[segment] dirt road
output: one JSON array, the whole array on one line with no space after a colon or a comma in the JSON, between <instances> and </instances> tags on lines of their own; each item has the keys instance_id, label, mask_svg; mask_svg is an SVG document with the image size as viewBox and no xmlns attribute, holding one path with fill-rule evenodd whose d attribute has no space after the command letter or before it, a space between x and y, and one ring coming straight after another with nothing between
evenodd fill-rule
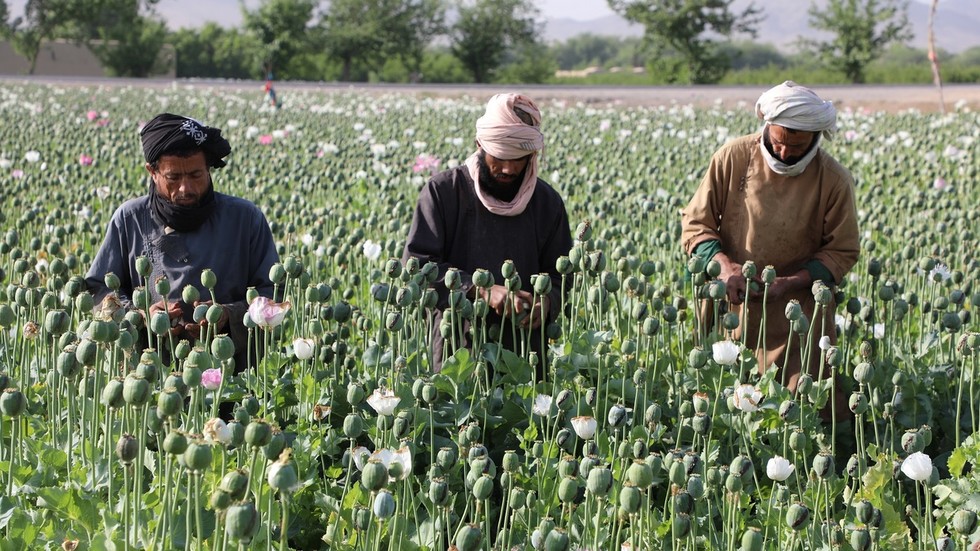
<instances>
[{"instance_id":1,"label":"dirt road","mask_svg":"<svg viewBox=\"0 0 980 551\"><path fill-rule=\"evenodd\" d=\"M511 90L521 91L540 101L561 101L606 104L661 106L693 104L699 106L707 106L719 103L726 107L752 105L767 86L622 86L493 85L434 85L286 82L276 82L276 88L284 91L292 89L315 89L327 91L346 91L357 90L380 94L399 93L427 96L472 97L484 102L493 93ZM863 109L894 112L915 108L925 112L937 112L940 108L940 94L933 85L812 85L823 98L833 100L839 109ZM177 86L261 89L263 82L257 81L198 80L176 80L34 77L0 76L0 82L32 82L71 85L128 86L164 87ZM945 85L943 92L946 110L953 110L958 104L980 111L980 84Z\"/></svg>"}]
</instances>

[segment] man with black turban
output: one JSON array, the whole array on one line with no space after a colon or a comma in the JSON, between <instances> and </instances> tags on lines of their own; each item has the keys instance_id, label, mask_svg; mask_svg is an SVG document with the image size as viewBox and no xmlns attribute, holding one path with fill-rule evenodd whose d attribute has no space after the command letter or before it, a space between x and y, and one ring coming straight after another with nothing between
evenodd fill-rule
<instances>
[{"instance_id":1,"label":"man with black turban","mask_svg":"<svg viewBox=\"0 0 980 551\"><path fill-rule=\"evenodd\" d=\"M486 327L499 326L501 345L519 354L536 351L540 359L539 372L546 363L541 344L542 330L549 319L553 319L561 301L561 278L555 262L570 250L572 244L565 204L558 192L538 176L538 156L544 145L540 113L534 102L523 94L496 94L488 102L485 114L476 121L476 151L460 166L434 176L421 191L402 259L416 258L423 264L431 261L439 265L435 287L438 297L432 346L433 369L437 370L454 351L445 344L469 345L469 322L457 324L458 338L446 337L451 320L444 315L450 303L450 291L443 279L450 268L458 270L460 286L456 290L477 306L477 313L485 307L487 311ZM474 283L474 273L482 268L493 275L481 286ZM541 277L550 282L537 285L544 293L533 293L532 282L533 277ZM517 274L508 285L505 277L512 267Z\"/></svg>"},{"instance_id":2,"label":"man with black turban","mask_svg":"<svg viewBox=\"0 0 980 551\"><path fill-rule=\"evenodd\" d=\"M127 308L136 308L132 301L134 289L144 287L150 294L149 307L142 312L151 318L157 311L167 311L171 321L174 339L197 339L203 325L194 321L193 312L197 304L217 303L223 307L220 319L213 329L214 334L228 333L235 344L235 358L239 368L244 368L247 349L247 332L242 321L247 310L246 293L251 286L261 295L272 298L273 286L268 273L279 257L269 226L262 212L250 201L215 192L210 169L223 167L231 148L219 129L205 126L192 118L163 113L146 123L140 133L146 168L150 178L147 194L127 201L114 212L103 243L88 272L86 282L98 305L107 297ZM202 283L201 274L208 268L216 275L213 291ZM159 293L157 281L165 277L171 290L164 296ZM119 288L109 289L105 275L112 273L118 278ZM199 299L188 305L181 297L199 295ZM196 287L197 292L183 293L186 286ZM138 265L138 260L147 273L140 275Z\"/></svg>"},{"instance_id":3,"label":"man with black turban","mask_svg":"<svg viewBox=\"0 0 980 551\"><path fill-rule=\"evenodd\" d=\"M716 151L695 195L682 213L682 244L686 252L719 262L719 279L725 284L727 304L740 314L740 324L731 337L739 339L744 331L747 345L755 348L760 372L774 365L784 370L777 379L794 390L804 365L814 378L821 376L817 344L825 333L831 343L836 341L833 298L821 310L818 319L813 319L815 300L811 284L821 280L829 289L840 282L859 258L859 240L853 178L822 146L823 139L830 139L836 129L836 108L809 89L789 80L761 94L755 111L762 124L761 131L731 141ZM786 306L794 301L800 305L788 308L794 318L800 310L814 328L807 335L795 336ZM765 266L773 267L776 278L766 283L759 278ZM747 261L754 263L756 273L742 273ZM765 327L759 329L764 315ZM806 325L796 322L798 330Z\"/></svg>"}]
</instances>

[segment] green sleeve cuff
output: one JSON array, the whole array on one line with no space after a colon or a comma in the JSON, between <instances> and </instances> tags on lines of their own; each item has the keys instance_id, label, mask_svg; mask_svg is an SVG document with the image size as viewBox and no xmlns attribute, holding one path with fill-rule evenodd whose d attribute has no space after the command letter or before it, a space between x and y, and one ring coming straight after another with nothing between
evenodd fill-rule
<instances>
[{"instance_id":1,"label":"green sleeve cuff","mask_svg":"<svg viewBox=\"0 0 980 551\"><path fill-rule=\"evenodd\" d=\"M804 266L811 276L811 280L815 282L819 280L823 281L826 285L831 286L836 284L834 277L827 267L817 260L809 260Z\"/></svg>"},{"instance_id":2,"label":"green sleeve cuff","mask_svg":"<svg viewBox=\"0 0 980 551\"><path fill-rule=\"evenodd\" d=\"M710 260L718 253L722 252L722 247L719 240L709 240L698 244L695 249L693 254L701 257L706 261Z\"/></svg>"}]
</instances>

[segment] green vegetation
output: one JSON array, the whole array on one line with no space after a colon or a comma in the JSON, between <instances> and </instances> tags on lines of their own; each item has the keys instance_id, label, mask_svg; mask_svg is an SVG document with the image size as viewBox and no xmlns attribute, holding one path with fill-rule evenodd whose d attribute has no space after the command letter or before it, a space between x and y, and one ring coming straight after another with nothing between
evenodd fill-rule
<instances>
[{"instance_id":1,"label":"green vegetation","mask_svg":"<svg viewBox=\"0 0 980 551\"><path fill-rule=\"evenodd\" d=\"M817 29L830 29L834 36L826 42L802 41L793 49L727 37L752 35L759 13L753 8L732 14L729 0L690 0L682 5L671 0L613 1L612 7L648 29L642 39L583 34L552 44L543 43L537 8L528 0L337 0L327 4L306 0L263 0L253 9L244 11L244 24L238 28L225 28L209 23L198 29L167 30L153 10L157 0L28 0L24 16L11 20L6 2L0 0L0 38L9 39L17 52L34 61L42 41L63 37L89 46L103 62L109 75L145 76L160 68L162 45L172 44L177 78L264 79L271 72L277 80L372 82L478 83L554 83L618 85L657 85L679 83L768 84L790 78L813 84L871 83L884 84L933 82L926 51L902 43L907 37L907 7L882 0L840 0L827 4L824 11L811 10L811 24ZM980 47L956 54L938 51L944 83L980 83ZM693 17L705 10L713 15Z\"/></svg>"}]
</instances>

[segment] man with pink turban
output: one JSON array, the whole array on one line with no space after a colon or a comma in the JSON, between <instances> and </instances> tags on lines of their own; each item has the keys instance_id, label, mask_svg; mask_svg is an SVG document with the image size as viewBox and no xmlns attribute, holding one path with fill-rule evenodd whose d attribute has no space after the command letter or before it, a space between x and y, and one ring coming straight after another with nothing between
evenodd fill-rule
<instances>
[{"instance_id":1,"label":"man with pink turban","mask_svg":"<svg viewBox=\"0 0 980 551\"><path fill-rule=\"evenodd\" d=\"M423 265L431 261L439 266L435 285L439 298L435 312L432 348L434 369L439 369L444 358L453 353L444 349L446 339L440 329L451 296L443 278L450 267L458 270L461 284L458 289L467 300L488 306L487 326L497 326L503 346L518 353L536 351L540 355L541 331L560 303L561 279L556 270L556 260L570 250L572 244L567 215L562 198L550 185L538 178L539 155L544 146L540 111L530 98L514 93L494 95L488 102L486 112L476 123L476 151L460 166L435 175L421 191L402 259L417 258ZM506 289L502 266L511 261L521 281L519 288ZM551 279L550 292L535 296L530 279L539 273ZM472 283L473 274L481 268L492 274L493 285L480 287ZM464 319L457 343L468 338L469 323ZM530 334L522 340L518 334Z\"/></svg>"},{"instance_id":2,"label":"man with pink turban","mask_svg":"<svg viewBox=\"0 0 980 551\"><path fill-rule=\"evenodd\" d=\"M759 341L764 284L759 277L765 266L773 266L776 275L765 294L765 325L757 355L760 372L774 364L784 370L778 379L794 390L804 364L815 379L819 374L820 351L816 346L823 332L835 343L834 300L821 309L820 319L813 319L815 300L811 285L819 279L830 288L839 283L856 262L859 254L859 237L852 175L821 147L823 139L831 139L836 128L836 108L809 89L788 80L760 95L755 110L763 125L759 132L730 141L715 153L695 195L682 213L682 243L687 253L718 262L730 310L740 312L740 323L733 336L738 339L746 331L746 343L754 347ZM797 300L814 331L809 331L810 349L807 358L801 357L808 335L796 336L787 314L787 304ZM756 265L757 274L743 274L742 267L750 260ZM799 321L796 329L806 328Z\"/></svg>"}]
</instances>

